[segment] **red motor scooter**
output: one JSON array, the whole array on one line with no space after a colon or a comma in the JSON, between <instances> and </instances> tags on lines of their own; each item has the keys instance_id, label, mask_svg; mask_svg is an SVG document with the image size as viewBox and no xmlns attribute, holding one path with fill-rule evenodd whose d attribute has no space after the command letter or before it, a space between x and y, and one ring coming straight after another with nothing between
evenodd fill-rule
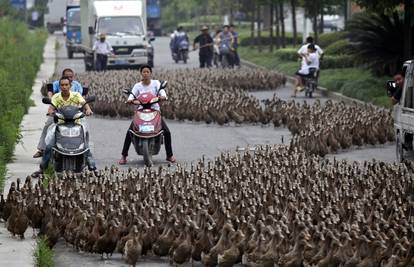
<instances>
[{"instance_id":1,"label":"red motor scooter","mask_svg":"<svg viewBox=\"0 0 414 267\"><path fill-rule=\"evenodd\" d=\"M129 129L134 147L138 155L142 155L144 159L144 162L147 167L152 167L152 156L159 153L163 139L163 133L161 121L161 115L160 111L153 109L152 105L159 102L159 98L151 93L144 93L137 96L134 95L131 90L124 90L124 93L129 95L131 94L140 102L140 106L135 111L132 125L132 129ZM160 90L166 88L167 84L166 80L161 82Z\"/></svg>"}]
</instances>

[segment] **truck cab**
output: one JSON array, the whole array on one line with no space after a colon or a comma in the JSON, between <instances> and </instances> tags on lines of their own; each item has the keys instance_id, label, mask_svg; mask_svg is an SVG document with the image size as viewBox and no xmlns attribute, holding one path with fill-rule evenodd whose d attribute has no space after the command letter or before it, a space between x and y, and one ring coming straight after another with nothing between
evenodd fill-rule
<instances>
[{"instance_id":1,"label":"truck cab","mask_svg":"<svg viewBox=\"0 0 414 267\"><path fill-rule=\"evenodd\" d=\"M88 7L92 12L88 14L88 18L84 19L82 15L82 28L86 27L89 41L86 45L88 47L85 52L85 66L86 70L93 70L95 60L92 49L94 43L100 34L106 34L106 40L112 45L114 55L108 55L108 68L123 67L139 67L140 65L147 64L153 65L153 49L147 36L146 21L146 14L142 0L111 1L99 0L94 1L86 1L94 3ZM84 32L82 29L82 42L84 42ZM85 26L85 21L89 22ZM81 13L83 7L81 5Z\"/></svg>"},{"instance_id":2,"label":"truck cab","mask_svg":"<svg viewBox=\"0 0 414 267\"><path fill-rule=\"evenodd\" d=\"M400 162L407 158L408 155L412 153L413 149L414 123L414 60L410 60L405 62L403 68L405 71L405 75L404 84L401 97L400 102L395 105L393 110L394 124L396 144L396 152L397 160Z\"/></svg>"}]
</instances>

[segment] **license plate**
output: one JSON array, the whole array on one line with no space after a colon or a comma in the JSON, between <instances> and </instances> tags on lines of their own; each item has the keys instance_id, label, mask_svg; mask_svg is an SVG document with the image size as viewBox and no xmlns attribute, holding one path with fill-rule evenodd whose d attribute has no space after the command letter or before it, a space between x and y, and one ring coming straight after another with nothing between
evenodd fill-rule
<instances>
[{"instance_id":1,"label":"license plate","mask_svg":"<svg viewBox=\"0 0 414 267\"><path fill-rule=\"evenodd\" d=\"M154 125L140 125L139 127L139 131L142 132L153 132L154 130Z\"/></svg>"},{"instance_id":2,"label":"license plate","mask_svg":"<svg viewBox=\"0 0 414 267\"><path fill-rule=\"evenodd\" d=\"M123 65L127 64L127 61L125 60L115 60L115 64L118 65Z\"/></svg>"}]
</instances>

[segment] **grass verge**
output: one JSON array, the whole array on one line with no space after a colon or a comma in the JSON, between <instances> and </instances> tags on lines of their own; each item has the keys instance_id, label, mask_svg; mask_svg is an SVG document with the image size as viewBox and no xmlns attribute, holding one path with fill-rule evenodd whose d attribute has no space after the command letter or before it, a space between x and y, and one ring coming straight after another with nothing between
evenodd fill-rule
<instances>
[{"instance_id":1,"label":"grass verge","mask_svg":"<svg viewBox=\"0 0 414 267\"><path fill-rule=\"evenodd\" d=\"M29 31L26 24L8 17L0 17L0 24L0 106L0 189L3 189L6 172L6 165L12 158L14 147L21 137L19 126L22 118L29 108L33 103L29 98L32 92L32 85L42 61L43 48L47 37L47 33L41 30Z\"/></svg>"},{"instance_id":2,"label":"grass verge","mask_svg":"<svg viewBox=\"0 0 414 267\"><path fill-rule=\"evenodd\" d=\"M368 69L361 67L347 68L334 68L321 70L319 85L330 90L341 93L346 96L354 98L380 106L391 108L391 104L386 94L385 85L386 80L392 79L389 77L375 77ZM279 57L276 51L270 53L268 47L264 47L260 54L257 49L252 49L248 47L240 47L238 51L241 58L269 69L273 69L290 76L293 76L295 72L299 69L300 63L299 61L284 60Z\"/></svg>"},{"instance_id":3,"label":"grass verge","mask_svg":"<svg viewBox=\"0 0 414 267\"><path fill-rule=\"evenodd\" d=\"M35 267L54 267L55 265L53 258L54 258L54 251L49 248L45 239L46 238L39 238L38 237L36 250L34 251Z\"/></svg>"}]
</instances>

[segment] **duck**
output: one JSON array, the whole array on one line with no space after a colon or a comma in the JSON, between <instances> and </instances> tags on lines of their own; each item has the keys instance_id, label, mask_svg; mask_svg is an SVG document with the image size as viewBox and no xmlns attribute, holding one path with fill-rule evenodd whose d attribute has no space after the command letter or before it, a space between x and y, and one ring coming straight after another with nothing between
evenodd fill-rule
<instances>
[{"instance_id":1,"label":"duck","mask_svg":"<svg viewBox=\"0 0 414 267\"><path fill-rule=\"evenodd\" d=\"M108 224L105 232L104 235L100 236L96 241L93 247L93 251L101 255L102 260L104 252L108 258L114 251L116 247L118 239L117 225L114 220L111 220Z\"/></svg>"},{"instance_id":2,"label":"duck","mask_svg":"<svg viewBox=\"0 0 414 267\"><path fill-rule=\"evenodd\" d=\"M176 265L180 265L190 261L191 259L192 261L192 248L193 250L192 243L192 229L197 230L194 226L193 222L189 221L186 221L186 225L184 230L185 234L185 236L182 243L178 245L178 246L174 251L172 256L172 260Z\"/></svg>"},{"instance_id":3,"label":"duck","mask_svg":"<svg viewBox=\"0 0 414 267\"><path fill-rule=\"evenodd\" d=\"M136 267L136 264L138 260L142 253L142 241L140 237L140 233L138 230L138 226L134 225L131 232L133 233L132 238L131 238L127 241L126 241L124 249L125 259L127 263L128 264L134 266L132 267Z\"/></svg>"},{"instance_id":4,"label":"duck","mask_svg":"<svg viewBox=\"0 0 414 267\"><path fill-rule=\"evenodd\" d=\"M204 266L216 266L217 264L217 255L221 253L222 253L229 248L231 244L230 241L230 236L234 231L233 226L229 223L225 223L222 229L220 238L215 246L213 246L209 252L210 253L206 253L202 252L201 257L201 262L202 262Z\"/></svg>"},{"instance_id":5,"label":"duck","mask_svg":"<svg viewBox=\"0 0 414 267\"><path fill-rule=\"evenodd\" d=\"M231 247L223 252L222 254L218 254L218 266L221 267L230 267L241 261L242 258L241 243L242 242L244 237L245 237L241 230L237 230L232 236L230 239L231 245Z\"/></svg>"}]
</instances>

